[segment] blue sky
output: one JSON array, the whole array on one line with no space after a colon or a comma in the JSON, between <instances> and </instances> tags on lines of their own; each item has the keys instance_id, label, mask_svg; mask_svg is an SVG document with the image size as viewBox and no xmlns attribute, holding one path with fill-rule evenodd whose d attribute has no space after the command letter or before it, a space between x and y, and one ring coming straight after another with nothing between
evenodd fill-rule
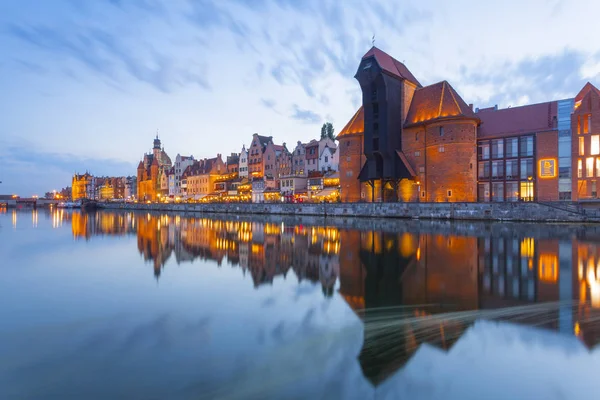
<instances>
[{"instance_id":1,"label":"blue sky","mask_svg":"<svg viewBox=\"0 0 600 400\"><path fill-rule=\"evenodd\" d=\"M338 132L359 106L359 87L353 77L362 55L370 48L373 33L376 45L404 63L424 85L447 79L466 101L480 107L497 104L501 107L571 97L589 80L597 85L600 72L600 30L589 16L600 15L600 1L527 0L488 1L312 0L172 0L166 1L144 0L4 0L0 2L0 180L0 193L37 194L69 185L72 173L87 170L97 175L131 175L158 130L166 151L174 158L177 153L204 158L240 150L254 132L273 136L278 143L295 144L318 136L322 122L331 121Z\"/></svg>"}]
</instances>

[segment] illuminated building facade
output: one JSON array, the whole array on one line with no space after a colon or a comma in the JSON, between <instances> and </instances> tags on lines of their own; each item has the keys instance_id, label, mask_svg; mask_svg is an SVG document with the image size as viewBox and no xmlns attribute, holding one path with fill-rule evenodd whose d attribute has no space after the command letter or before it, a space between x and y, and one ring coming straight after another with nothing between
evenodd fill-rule
<instances>
[{"instance_id":1,"label":"illuminated building facade","mask_svg":"<svg viewBox=\"0 0 600 400\"><path fill-rule=\"evenodd\" d=\"M152 153L144 154L143 160L139 164L137 170L137 198L142 201L156 201L162 196L168 196L168 191L161 188L169 185L163 181L163 176L172 166L171 160L167 154L161 146L161 142L157 135L154 140Z\"/></svg>"},{"instance_id":2,"label":"illuminated building facade","mask_svg":"<svg viewBox=\"0 0 600 400\"><path fill-rule=\"evenodd\" d=\"M191 165L187 167L182 176L182 188L181 197L200 199L215 193L215 183L221 175L227 174L227 168L220 153L215 158L205 159L196 161Z\"/></svg>"},{"instance_id":3,"label":"illuminated building facade","mask_svg":"<svg viewBox=\"0 0 600 400\"><path fill-rule=\"evenodd\" d=\"M417 202L471 202L572 201L597 199L597 180L600 176L600 130L593 130L600 125L600 91L588 82L575 98L517 107L474 109L472 104L467 104L448 82L444 81L423 87L405 65L373 46L363 57L355 76L362 90L362 105L338 135L341 200L345 202L365 201L370 202L394 201Z\"/></svg>"},{"instance_id":4,"label":"illuminated building facade","mask_svg":"<svg viewBox=\"0 0 600 400\"><path fill-rule=\"evenodd\" d=\"M573 200L589 200L598 198L598 180L600 180L600 92L593 84L587 83L574 99L573 112L571 120L572 142L572 194Z\"/></svg>"},{"instance_id":5,"label":"illuminated building facade","mask_svg":"<svg viewBox=\"0 0 600 400\"><path fill-rule=\"evenodd\" d=\"M84 174L75 174L72 179L71 192L71 199L74 201L86 198L87 199L94 199L96 190L96 178L87 172Z\"/></svg>"}]
</instances>

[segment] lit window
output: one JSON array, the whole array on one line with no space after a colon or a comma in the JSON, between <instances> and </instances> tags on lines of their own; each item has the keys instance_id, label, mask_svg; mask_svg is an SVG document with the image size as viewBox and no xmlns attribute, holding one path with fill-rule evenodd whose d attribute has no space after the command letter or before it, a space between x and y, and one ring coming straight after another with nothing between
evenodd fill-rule
<instances>
[{"instance_id":1,"label":"lit window","mask_svg":"<svg viewBox=\"0 0 600 400\"><path fill-rule=\"evenodd\" d=\"M599 177L600 177L600 158L596 158L596 176Z\"/></svg>"},{"instance_id":2,"label":"lit window","mask_svg":"<svg viewBox=\"0 0 600 400\"><path fill-rule=\"evenodd\" d=\"M600 153L600 135L592 135L591 138L591 143L590 154L593 155L599 155Z\"/></svg>"},{"instance_id":3,"label":"lit window","mask_svg":"<svg viewBox=\"0 0 600 400\"><path fill-rule=\"evenodd\" d=\"M587 158L586 159L586 177L593 177L594 169L594 159L593 157L589 157Z\"/></svg>"},{"instance_id":4,"label":"lit window","mask_svg":"<svg viewBox=\"0 0 600 400\"><path fill-rule=\"evenodd\" d=\"M420 151L415 151L414 154L415 157L419 157L420 155Z\"/></svg>"},{"instance_id":5,"label":"lit window","mask_svg":"<svg viewBox=\"0 0 600 400\"><path fill-rule=\"evenodd\" d=\"M439 146L439 152L441 153L445 152L445 149L443 145L441 146Z\"/></svg>"},{"instance_id":6,"label":"lit window","mask_svg":"<svg viewBox=\"0 0 600 400\"><path fill-rule=\"evenodd\" d=\"M585 148L584 141L584 137L579 137L579 155L585 155Z\"/></svg>"}]
</instances>

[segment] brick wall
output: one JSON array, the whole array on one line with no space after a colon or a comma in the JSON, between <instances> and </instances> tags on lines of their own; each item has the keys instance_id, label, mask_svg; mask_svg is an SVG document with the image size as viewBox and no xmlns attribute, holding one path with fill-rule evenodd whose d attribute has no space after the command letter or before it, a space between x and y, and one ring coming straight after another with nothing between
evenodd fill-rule
<instances>
[{"instance_id":1,"label":"brick wall","mask_svg":"<svg viewBox=\"0 0 600 400\"><path fill-rule=\"evenodd\" d=\"M536 134L536 163L535 167L537 171L537 175L536 179L537 183L537 201L558 201L558 131L550 131ZM556 173L554 177L550 178L541 178L540 160L550 159L554 160Z\"/></svg>"},{"instance_id":2,"label":"brick wall","mask_svg":"<svg viewBox=\"0 0 600 400\"><path fill-rule=\"evenodd\" d=\"M476 187L477 183L476 172L477 153L476 140L476 123L472 121L454 121L438 124L432 124L425 127L417 127L403 130L403 151L414 170L419 176L421 193L425 191L425 196L421 197L421 201L432 202L473 202L477 201ZM441 126L443 130L443 135L439 135Z\"/></svg>"},{"instance_id":3,"label":"brick wall","mask_svg":"<svg viewBox=\"0 0 600 400\"><path fill-rule=\"evenodd\" d=\"M361 198L361 184L358 178L362 165L364 165L365 158L362 151L363 134L353 134L351 135L344 135L339 138L339 164L341 202L358 202Z\"/></svg>"},{"instance_id":4,"label":"brick wall","mask_svg":"<svg viewBox=\"0 0 600 400\"><path fill-rule=\"evenodd\" d=\"M596 160L600 155L591 155L591 135L600 135L600 96L595 91L591 91L583 97L580 105L574 111L571 118L572 142L572 200L575 201L582 199L593 197L593 190L594 182L596 182L596 192L600 185L597 181L600 176L600 169L596 168ZM586 172L586 158L594 157L594 176L588 177ZM583 137L584 145L584 155L579 155L579 139ZM578 178L578 160L582 160L582 177ZM588 127L587 133L584 133L585 125L588 125L588 115L591 115L591 126Z\"/></svg>"}]
</instances>

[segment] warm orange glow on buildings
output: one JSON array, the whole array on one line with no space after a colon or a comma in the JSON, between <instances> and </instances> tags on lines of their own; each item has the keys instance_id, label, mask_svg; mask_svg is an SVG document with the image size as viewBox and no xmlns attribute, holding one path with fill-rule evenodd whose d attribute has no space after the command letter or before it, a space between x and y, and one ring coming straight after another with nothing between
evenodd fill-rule
<instances>
[{"instance_id":1,"label":"warm orange glow on buildings","mask_svg":"<svg viewBox=\"0 0 600 400\"><path fill-rule=\"evenodd\" d=\"M558 256L555 254L540 254L538 260L538 274L540 281L553 283L558 281Z\"/></svg>"}]
</instances>

